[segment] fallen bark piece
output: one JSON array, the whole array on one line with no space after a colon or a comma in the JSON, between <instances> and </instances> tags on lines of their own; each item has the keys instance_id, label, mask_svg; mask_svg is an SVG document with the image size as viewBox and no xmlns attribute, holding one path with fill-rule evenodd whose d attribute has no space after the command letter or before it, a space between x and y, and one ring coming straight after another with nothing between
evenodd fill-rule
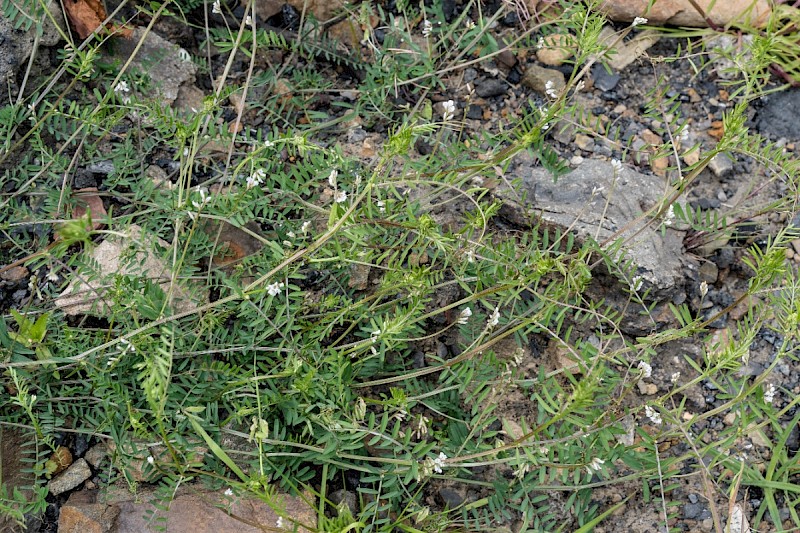
<instances>
[{"instance_id":1,"label":"fallen bark piece","mask_svg":"<svg viewBox=\"0 0 800 533\"><path fill-rule=\"evenodd\" d=\"M760 27L764 26L768 21L771 10L768 0L694 0L703 13L698 12L690 0L656 0L648 10L651 0L606 0L600 4L600 9L610 20L631 22L638 17L645 17L650 25L667 25L701 27L712 26L722 27L731 24Z\"/></svg>"}]
</instances>

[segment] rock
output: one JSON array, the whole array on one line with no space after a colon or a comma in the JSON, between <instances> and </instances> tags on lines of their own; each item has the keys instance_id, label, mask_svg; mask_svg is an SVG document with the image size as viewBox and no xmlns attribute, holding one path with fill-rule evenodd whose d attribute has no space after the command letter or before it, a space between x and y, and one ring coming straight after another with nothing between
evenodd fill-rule
<instances>
[{"instance_id":1,"label":"rock","mask_svg":"<svg viewBox=\"0 0 800 533\"><path fill-rule=\"evenodd\" d=\"M733 164L730 158L724 153L717 153L709 162L709 168L716 177L722 179L730 177L733 174L734 170Z\"/></svg>"},{"instance_id":2,"label":"rock","mask_svg":"<svg viewBox=\"0 0 800 533\"><path fill-rule=\"evenodd\" d=\"M574 141L576 146L580 149L586 151L592 151L595 143L593 138L587 135L583 134L576 134Z\"/></svg>"},{"instance_id":3,"label":"rock","mask_svg":"<svg viewBox=\"0 0 800 533\"><path fill-rule=\"evenodd\" d=\"M617 33L612 30L614 40L610 41L606 40L600 41L609 45L615 42L614 53L606 60L612 70L618 72L623 70L645 53L645 51L655 44L660 38L659 32L652 30L647 30L639 32L631 40L616 42ZM601 40L604 38L601 33Z\"/></svg>"},{"instance_id":4,"label":"rock","mask_svg":"<svg viewBox=\"0 0 800 533\"><path fill-rule=\"evenodd\" d=\"M30 20L28 16L33 15L42 26L42 31L38 41L38 46L53 46L61 41L61 34L53 23L54 20L61 28L65 28L64 20L59 2L51 0L47 4L48 15L44 11L39 3L34 4L33 12L24 14L17 11L16 5L11 11L18 15L14 21L7 17L0 10L0 82L5 84L7 79L15 74L19 68L23 66L33 52L38 30L37 23ZM18 26L17 22L22 22Z\"/></svg>"},{"instance_id":5,"label":"rock","mask_svg":"<svg viewBox=\"0 0 800 533\"><path fill-rule=\"evenodd\" d=\"M641 0L609 0L600 3L599 7L611 20L629 22L638 17L646 17L651 25L662 25L707 27L706 16L717 26L725 26L736 21L740 25L761 27L768 21L771 11L768 0L728 0L724 2L713 0L694 0L707 16L693 8L692 0L659 0L653 3Z\"/></svg>"},{"instance_id":6,"label":"rock","mask_svg":"<svg viewBox=\"0 0 800 533\"><path fill-rule=\"evenodd\" d=\"M16 266L11 268L0 273L0 279L10 282L15 283L22 280L28 278L29 272L27 268L23 266Z\"/></svg>"},{"instance_id":7,"label":"rock","mask_svg":"<svg viewBox=\"0 0 800 533\"><path fill-rule=\"evenodd\" d=\"M89 478L92 474L91 470L87 462L81 458L76 461L62 473L50 481L47 485L50 494L55 496L73 489Z\"/></svg>"},{"instance_id":8,"label":"rock","mask_svg":"<svg viewBox=\"0 0 800 533\"><path fill-rule=\"evenodd\" d=\"M719 270L716 264L710 261L703 261L698 269L698 273L701 281L704 281L709 284L715 283L717 281Z\"/></svg>"},{"instance_id":9,"label":"rock","mask_svg":"<svg viewBox=\"0 0 800 533\"><path fill-rule=\"evenodd\" d=\"M168 463L173 460L169 451L163 444L152 444L137 438L132 438L118 444L110 440L107 445L108 453L112 456L115 466L126 473L133 480L139 482L145 481L153 482L162 476L150 463L162 462ZM192 452L183 458L187 465L201 465L208 448L196 442L192 442L193 446Z\"/></svg>"},{"instance_id":10,"label":"rock","mask_svg":"<svg viewBox=\"0 0 800 533\"><path fill-rule=\"evenodd\" d=\"M114 55L109 59L119 61L123 64L132 56L140 41L142 41L141 47L133 58L130 65L130 71L146 75L151 81L152 87L147 89L147 97L155 97L170 104L176 101L181 86L194 84L197 67L191 60L190 54L183 49L162 38L153 32L146 32L144 27L134 29L132 39L116 39L114 49ZM131 87L134 92L141 92L135 87Z\"/></svg>"},{"instance_id":11,"label":"rock","mask_svg":"<svg viewBox=\"0 0 800 533\"><path fill-rule=\"evenodd\" d=\"M515 172L521 179L520 190L511 190L509 185L503 184L494 191L503 203L501 213L511 221L523 227L530 226L532 217L547 228L573 231L579 240L596 237L600 243L612 238L631 236L632 240L623 246L636 267L645 288L650 288L654 298L671 298L684 281L682 245L683 233L670 228L662 235L657 225L647 226L645 220L639 220L644 211L659 204L668 185L663 178L638 173L624 166L614 181L615 171L610 163L587 159L582 165L562 176L555 183L551 174L543 168L519 166ZM523 191L527 200L523 205L518 199Z\"/></svg>"},{"instance_id":12,"label":"rock","mask_svg":"<svg viewBox=\"0 0 800 533\"><path fill-rule=\"evenodd\" d=\"M466 501L466 496L459 490L449 487L443 487L438 490L438 494L440 499L447 509L455 509L462 505Z\"/></svg>"},{"instance_id":13,"label":"rock","mask_svg":"<svg viewBox=\"0 0 800 533\"><path fill-rule=\"evenodd\" d=\"M541 67L537 65L530 65L525 71L522 81L522 84L547 97L547 83L551 81L552 87L552 91L558 93L566 87L565 77L563 73L557 70Z\"/></svg>"},{"instance_id":14,"label":"rock","mask_svg":"<svg viewBox=\"0 0 800 533\"><path fill-rule=\"evenodd\" d=\"M126 231L128 237L123 244L118 237L111 237L89 251L91 262L97 265L97 270L86 275L75 277L54 303L68 315L88 314L105 315L109 313L112 302L108 300L108 290L114 286L114 278L119 275L141 277L157 281L164 291L169 294L171 274L165 263L151 251L156 245L166 250L171 246L163 240L144 235L140 226L132 225ZM173 306L178 313L197 309L197 303L192 299L190 290L176 283L170 292L174 295Z\"/></svg>"},{"instance_id":15,"label":"rock","mask_svg":"<svg viewBox=\"0 0 800 533\"><path fill-rule=\"evenodd\" d=\"M541 46L536 53L537 60L545 65L552 66L560 66L573 55L576 44L574 37L569 34L552 34L540 39Z\"/></svg>"},{"instance_id":16,"label":"rock","mask_svg":"<svg viewBox=\"0 0 800 533\"><path fill-rule=\"evenodd\" d=\"M74 492L64 506L60 509L58 525L58 533L106 533L112 531L120 511L117 507L95 502L94 494L88 494L89 491Z\"/></svg>"},{"instance_id":17,"label":"rock","mask_svg":"<svg viewBox=\"0 0 800 533\"><path fill-rule=\"evenodd\" d=\"M0 426L0 481L10 494L15 490L20 490L23 495L30 499L33 497L30 488L34 486L36 478L30 467L35 461L36 453L35 448L25 444L31 441L30 435L18 429ZM17 531L12 525L13 521L0 516L0 531Z\"/></svg>"},{"instance_id":18,"label":"rock","mask_svg":"<svg viewBox=\"0 0 800 533\"><path fill-rule=\"evenodd\" d=\"M97 469L101 463L108 455L108 449L105 443L101 442L90 448L86 453L85 457L84 457L89 464Z\"/></svg>"},{"instance_id":19,"label":"rock","mask_svg":"<svg viewBox=\"0 0 800 533\"><path fill-rule=\"evenodd\" d=\"M483 81L475 85L475 91L477 95L483 98L493 97L502 95L506 93L508 86L506 83L497 79L491 78Z\"/></svg>"},{"instance_id":20,"label":"rock","mask_svg":"<svg viewBox=\"0 0 800 533\"><path fill-rule=\"evenodd\" d=\"M759 110L755 122L757 130L762 133L767 133L777 137L782 137L796 142L800 141L800 89L788 89L788 90L765 97L766 102L763 108Z\"/></svg>"},{"instance_id":21,"label":"rock","mask_svg":"<svg viewBox=\"0 0 800 533\"><path fill-rule=\"evenodd\" d=\"M114 533L147 533L159 531L170 533L260 533L264 531L276 531L279 521L288 532L294 529L299 533L310 533L317 530L317 512L308 502L313 502L314 498L308 494L303 498L291 496L277 492L268 504L253 497L227 494L223 491L211 491L196 485L180 487L165 511L163 503L152 488L140 488L136 495L132 494L123 486L112 486L97 498L108 505L114 505L120 509Z\"/></svg>"},{"instance_id":22,"label":"rock","mask_svg":"<svg viewBox=\"0 0 800 533\"><path fill-rule=\"evenodd\" d=\"M342 504L347 508L352 516L357 516L359 510L356 495L352 492L344 489L340 489L330 494L328 498L334 506L335 505L338 509Z\"/></svg>"},{"instance_id":23,"label":"rock","mask_svg":"<svg viewBox=\"0 0 800 533\"><path fill-rule=\"evenodd\" d=\"M613 72L609 72L607 68L601 64L595 64L592 68L592 77L594 84L594 86L602 91L607 92L613 90L618 83L621 77L619 74Z\"/></svg>"}]
</instances>

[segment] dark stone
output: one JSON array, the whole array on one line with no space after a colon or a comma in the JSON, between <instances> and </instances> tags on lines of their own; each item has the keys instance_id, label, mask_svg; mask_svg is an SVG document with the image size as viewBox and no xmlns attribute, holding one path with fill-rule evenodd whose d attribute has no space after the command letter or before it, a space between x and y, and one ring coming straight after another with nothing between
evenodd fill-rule
<instances>
[{"instance_id":1,"label":"dark stone","mask_svg":"<svg viewBox=\"0 0 800 533\"><path fill-rule=\"evenodd\" d=\"M756 120L756 129L761 133L767 133L779 137L783 137L793 141L800 141L800 89L791 89L765 98L766 104L758 113Z\"/></svg>"},{"instance_id":2,"label":"dark stone","mask_svg":"<svg viewBox=\"0 0 800 533\"><path fill-rule=\"evenodd\" d=\"M684 505L684 519L693 519L698 520L700 516L704 510L704 504L700 503L691 503Z\"/></svg>"},{"instance_id":3,"label":"dark stone","mask_svg":"<svg viewBox=\"0 0 800 533\"><path fill-rule=\"evenodd\" d=\"M429 155L433 150L431 145L421 139L418 139L415 144L415 147L418 153L423 156Z\"/></svg>"},{"instance_id":4,"label":"dark stone","mask_svg":"<svg viewBox=\"0 0 800 533\"><path fill-rule=\"evenodd\" d=\"M85 169L78 169L75 174L73 181L73 185L74 189L82 189L90 187L97 187L98 185L97 181L92 173Z\"/></svg>"},{"instance_id":5,"label":"dark stone","mask_svg":"<svg viewBox=\"0 0 800 533\"><path fill-rule=\"evenodd\" d=\"M602 65L598 63L593 66L592 71L592 77L594 81L594 86L602 91L607 92L613 90L617 85L620 80L621 76L615 73L611 73Z\"/></svg>"},{"instance_id":6,"label":"dark stone","mask_svg":"<svg viewBox=\"0 0 800 533\"><path fill-rule=\"evenodd\" d=\"M504 81L496 79L487 79L475 85L475 91L478 96L485 98L499 96L505 94L507 89L507 85Z\"/></svg>"},{"instance_id":7,"label":"dark stone","mask_svg":"<svg viewBox=\"0 0 800 533\"><path fill-rule=\"evenodd\" d=\"M422 368L426 366L425 356L424 352L418 350L414 353L412 366L416 369Z\"/></svg>"},{"instance_id":8,"label":"dark stone","mask_svg":"<svg viewBox=\"0 0 800 533\"><path fill-rule=\"evenodd\" d=\"M519 22L519 18L516 12L512 11L503 17L500 21L501 25L508 27L516 27Z\"/></svg>"},{"instance_id":9,"label":"dark stone","mask_svg":"<svg viewBox=\"0 0 800 533\"><path fill-rule=\"evenodd\" d=\"M797 454L797 453L800 448L800 426L795 424L790 431L789 435L786 441L787 450L793 454Z\"/></svg>"},{"instance_id":10,"label":"dark stone","mask_svg":"<svg viewBox=\"0 0 800 533\"><path fill-rule=\"evenodd\" d=\"M75 457L83 457L89 448L89 438L84 434L80 433L75 437L75 441L73 446L73 450Z\"/></svg>"},{"instance_id":11,"label":"dark stone","mask_svg":"<svg viewBox=\"0 0 800 533\"><path fill-rule=\"evenodd\" d=\"M344 489L340 489L330 494L327 498L338 508L342 504L346 505L352 516L357 516L359 510L358 507L356 495L352 492Z\"/></svg>"},{"instance_id":12,"label":"dark stone","mask_svg":"<svg viewBox=\"0 0 800 533\"><path fill-rule=\"evenodd\" d=\"M438 494L445 507L451 509L455 509L464 503L466 496L459 491L448 487L443 487L439 489Z\"/></svg>"},{"instance_id":13,"label":"dark stone","mask_svg":"<svg viewBox=\"0 0 800 533\"><path fill-rule=\"evenodd\" d=\"M471 104L468 109L466 114L466 118L476 120L481 120L483 117L483 110L480 105L475 104Z\"/></svg>"},{"instance_id":14,"label":"dark stone","mask_svg":"<svg viewBox=\"0 0 800 533\"><path fill-rule=\"evenodd\" d=\"M515 85L519 84L522 78L522 74L520 70L515 66L508 74L506 78L507 82L511 84Z\"/></svg>"}]
</instances>

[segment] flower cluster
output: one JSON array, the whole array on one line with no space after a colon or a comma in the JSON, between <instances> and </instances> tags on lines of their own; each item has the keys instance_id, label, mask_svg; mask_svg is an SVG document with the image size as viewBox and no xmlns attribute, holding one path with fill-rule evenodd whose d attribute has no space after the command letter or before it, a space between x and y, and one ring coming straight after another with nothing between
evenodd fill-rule
<instances>
[{"instance_id":1,"label":"flower cluster","mask_svg":"<svg viewBox=\"0 0 800 533\"><path fill-rule=\"evenodd\" d=\"M470 307L467 307L461 311L457 320L456 323L462 325L466 324L471 316L472 316L472 312Z\"/></svg>"},{"instance_id":2,"label":"flower cluster","mask_svg":"<svg viewBox=\"0 0 800 533\"><path fill-rule=\"evenodd\" d=\"M454 100L449 100L442 103L442 110L443 120L446 122L451 120L455 115L456 108Z\"/></svg>"},{"instance_id":3,"label":"flower cluster","mask_svg":"<svg viewBox=\"0 0 800 533\"><path fill-rule=\"evenodd\" d=\"M256 169L254 173L246 179L247 190L260 185L264 182L266 175L266 171L262 168L258 168L260 169Z\"/></svg>"},{"instance_id":4,"label":"flower cluster","mask_svg":"<svg viewBox=\"0 0 800 533\"><path fill-rule=\"evenodd\" d=\"M776 389L773 383L769 383L764 391L764 401L770 405L773 401L776 393Z\"/></svg>"},{"instance_id":5,"label":"flower cluster","mask_svg":"<svg viewBox=\"0 0 800 533\"><path fill-rule=\"evenodd\" d=\"M645 407L645 415L653 424L658 425L662 425L662 418L660 414L654 409L647 404Z\"/></svg>"},{"instance_id":6,"label":"flower cluster","mask_svg":"<svg viewBox=\"0 0 800 533\"><path fill-rule=\"evenodd\" d=\"M276 282L267 286L267 293L271 296L276 296L280 293L284 286L285 286L283 282Z\"/></svg>"},{"instance_id":7,"label":"flower cluster","mask_svg":"<svg viewBox=\"0 0 800 533\"><path fill-rule=\"evenodd\" d=\"M650 378L652 374L652 369L651 365L644 361L640 361L637 367L641 372L643 378Z\"/></svg>"}]
</instances>

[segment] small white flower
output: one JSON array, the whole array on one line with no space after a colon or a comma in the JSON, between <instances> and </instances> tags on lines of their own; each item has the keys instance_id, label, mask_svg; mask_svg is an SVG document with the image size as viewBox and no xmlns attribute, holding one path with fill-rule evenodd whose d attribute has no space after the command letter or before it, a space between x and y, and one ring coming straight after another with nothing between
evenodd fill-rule
<instances>
[{"instance_id":1,"label":"small white flower","mask_svg":"<svg viewBox=\"0 0 800 533\"><path fill-rule=\"evenodd\" d=\"M645 405L645 414L647 418L651 420L655 425L662 425L662 420L661 416L658 412L648 405Z\"/></svg>"},{"instance_id":2,"label":"small white flower","mask_svg":"<svg viewBox=\"0 0 800 533\"><path fill-rule=\"evenodd\" d=\"M426 38L430 36L432 31L432 24L429 20L425 20L423 23L422 33L423 37L427 37Z\"/></svg>"},{"instance_id":3,"label":"small white flower","mask_svg":"<svg viewBox=\"0 0 800 533\"><path fill-rule=\"evenodd\" d=\"M776 393L776 389L773 383L769 383L766 388L763 395L765 403L771 404L773 401Z\"/></svg>"},{"instance_id":4,"label":"small white flower","mask_svg":"<svg viewBox=\"0 0 800 533\"><path fill-rule=\"evenodd\" d=\"M273 141L267 140L264 143L264 144L266 148L270 148L275 146L275 144Z\"/></svg>"},{"instance_id":5,"label":"small white flower","mask_svg":"<svg viewBox=\"0 0 800 533\"><path fill-rule=\"evenodd\" d=\"M467 251L466 256L468 263L474 263L475 261L475 250L471 249Z\"/></svg>"},{"instance_id":6,"label":"small white flower","mask_svg":"<svg viewBox=\"0 0 800 533\"><path fill-rule=\"evenodd\" d=\"M668 209L664 217L664 222L663 222L666 226L670 226L674 223L675 217L674 209L674 205L671 204Z\"/></svg>"},{"instance_id":7,"label":"small white flower","mask_svg":"<svg viewBox=\"0 0 800 533\"><path fill-rule=\"evenodd\" d=\"M224 495L229 497L233 496L233 492L231 488L227 488L224 493Z\"/></svg>"},{"instance_id":8,"label":"small white flower","mask_svg":"<svg viewBox=\"0 0 800 533\"><path fill-rule=\"evenodd\" d=\"M575 92L581 92L585 87L585 83L583 80L579 80L576 84L575 88Z\"/></svg>"},{"instance_id":9,"label":"small white flower","mask_svg":"<svg viewBox=\"0 0 800 533\"><path fill-rule=\"evenodd\" d=\"M642 375L642 377L646 378L650 378L652 374L652 369L651 365L644 361L640 361L637 367L641 371Z\"/></svg>"},{"instance_id":10,"label":"small white flower","mask_svg":"<svg viewBox=\"0 0 800 533\"><path fill-rule=\"evenodd\" d=\"M376 205L381 213L384 213L386 209L385 206L385 202L381 200L377 200L379 201L376 201Z\"/></svg>"},{"instance_id":11,"label":"small white flower","mask_svg":"<svg viewBox=\"0 0 800 533\"><path fill-rule=\"evenodd\" d=\"M331 187L336 188L337 186L338 170L336 169L332 169L330 173L328 178L328 182Z\"/></svg>"},{"instance_id":12,"label":"small white flower","mask_svg":"<svg viewBox=\"0 0 800 533\"><path fill-rule=\"evenodd\" d=\"M266 172L263 168L259 168L250 176L246 180L247 190L262 184L266 176Z\"/></svg>"},{"instance_id":13,"label":"small white flower","mask_svg":"<svg viewBox=\"0 0 800 533\"><path fill-rule=\"evenodd\" d=\"M545 92L547 96L554 99L558 97L558 94L555 88L553 80L548 80L545 84Z\"/></svg>"},{"instance_id":14,"label":"small white flower","mask_svg":"<svg viewBox=\"0 0 800 533\"><path fill-rule=\"evenodd\" d=\"M220 14L222 13L221 9L220 0L215 0L212 5L212 13L215 14Z\"/></svg>"},{"instance_id":15,"label":"small white flower","mask_svg":"<svg viewBox=\"0 0 800 533\"><path fill-rule=\"evenodd\" d=\"M442 109L443 119L445 122L451 120L455 116L455 112L456 108L454 100L449 100L442 103Z\"/></svg>"},{"instance_id":16,"label":"small white flower","mask_svg":"<svg viewBox=\"0 0 800 533\"><path fill-rule=\"evenodd\" d=\"M283 529L284 527L284 521L282 516L279 516L276 521L276 527L280 529Z\"/></svg>"},{"instance_id":17,"label":"small white flower","mask_svg":"<svg viewBox=\"0 0 800 533\"><path fill-rule=\"evenodd\" d=\"M631 281L630 284L630 288L633 292L637 292L641 289L643 282L643 280L641 276L634 276Z\"/></svg>"},{"instance_id":18,"label":"small white flower","mask_svg":"<svg viewBox=\"0 0 800 533\"><path fill-rule=\"evenodd\" d=\"M589 474L593 474L595 472L600 470L605 461L599 458L593 458L591 462L586 467Z\"/></svg>"},{"instance_id":19,"label":"small white flower","mask_svg":"<svg viewBox=\"0 0 800 533\"><path fill-rule=\"evenodd\" d=\"M708 291L708 284L706 281L702 281L700 285L700 290L701 298L705 297Z\"/></svg>"},{"instance_id":20,"label":"small white flower","mask_svg":"<svg viewBox=\"0 0 800 533\"><path fill-rule=\"evenodd\" d=\"M32 406L37 400L37 395L33 394L30 397L30 402Z\"/></svg>"},{"instance_id":21,"label":"small white flower","mask_svg":"<svg viewBox=\"0 0 800 533\"><path fill-rule=\"evenodd\" d=\"M498 325L500 316L498 307L495 307L487 323L487 329L490 329Z\"/></svg>"},{"instance_id":22,"label":"small white flower","mask_svg":"<svg viewBox=\"0 0 800 533\"><path fill-rule=\"evenodd\" d=\"M613 168L615 174L619 174L622 170L623 167L621 161L617 159L611 159L611 164Z\"/></svg>"},{"instance_id":23,"label":"small white flower","mask_svg":"<svg viewBox=\"0 0 800 533\"><path fill-rule=\"evenodd\" d=\"M247 15L244 21L244 24L247 26L252 26L253 22L252 21L252 17L249 15Z\"/></svg>"},{"instance_id":24,"label":"small white flower","mask_svg":"<svg viewBox=\"0 0 800 533\"><path fill-rule=\"evenodd\" d=\"M475 23L472 19L468 18L467 18L465 22L465 26L467 30L470 30L476 27Z\"/></svg>"},{"instance_id":25,"label":"small white flower","mask_svg":"<svg viewBox=\"0 0 800 533\"><path fill-rule=\"evenodd\" d=\"M177 53L180 59L185 62L190 62L191 60L191 56L188 51L183 48L179 48Z\"/></svg>"},{"instance_id":26,"label":"small white flower","mask_svg":"<svg viewBox=\"0 0 800 533\"><path fill-rule=\"evenodd\" d=\"M445 463L448 458L448 456L441 451L438 456L433 460L433 468L435 473L440 474L443 472L443 468L445 467Z\"/></svg>"},{"instance_id":27,"label":"small white flower","mask_svg":"<svg viewBox=\"0 0 800 533\"><path fill-rule=\"evenodd\" d=\"M281 291L284 286L285 286L283 282L276 282L267 286L267 291L270 296L277 296Z\"/></svg>"},{"instance_id":28,"label":"small white flower","mask_svg":"<svg viewBox=\"0 0 800 533\"><path fill-rule=\"evenodd\" d=\"M545 47L545 42L543 37L539 37L537 41L536 47L539 51L540 50Z\"/></svg>"},{"instance_id":29,"label":"small white flower","mask_svg":"<svg viewBox=\"0 0 800 533\"><path fill-rule=\"evenodd\" d=\"M468 307L467 307L461 311L457 320L457 324L466 324L471 316L472 316L472 312L470 308Z\"/></svg>"},{"instance_id":30,"label":"small white flower","mask_svg":"<svg viewBox=\"0 0 800 533\"><path fill-rule=\"evenodd\" d=\"M151 465L155 464L154 463L154 458L152 456L148 456L146 459L147 463Z\"/></svg>"},{"instance_id":31,"label":"small white flower","mask_svg":"<svg viewBox=\"0 0 800 533\"><path fill-rule=\"evenodd\" d=\"M670 376L670 380L673 384L677 382L681 375L681 373L679 372L675 372Z\"/></svg>"},{"instance_id":32,"label":"small white flower","mask_svg":"<svg viewBox=\"0 0 800 533\"><path fill-rule=\"evenodd\" d=\"M118 94L122 93L126 93L130 91L130 89L129 85L126 81L122 80L115 84L114 89L113 87L114 92Z\"/></svg>"},{"instance_id":33,"label":"small white flower","mask_svg":"<svg viewBox=\"0 0 800 533\"><path fill-rule=\"evenodd\" d=\"M646 24L648 23L648 19L643 17L635 17L631 24L632 28L642 24Z\"/></svg>"},{"instance_id":34,"label":"small white flower","mask_svg":"<svg viewBox=\"0 0 800 533\"><path fill-rule=\"evenodd\" d=\"M347 201L347 194L344 190L340 190L335 193L334 199L336 203L343 203Z\"/></svg>"},{"instance_id":35,"label":"small white flower","mask_svg":"<svg viewBox=\"0 0 800 533\"><path fill-rule=\"evenodd\" d=\"M192 204L197 211L201 210L204 205L210 200L207 189L198 186L194 189L201 196L199 201L193 199Z\"/></svg>"},{"instance_id":36,"label":"small white flower","mask_svg":"<svg viewBox=\"0 0 800 533\"><path fill-rule=\"evenodd\" d=\"M301 227L301 232L304 234L308 233L309 230L311 226L311 222L309 221L304 221Z\"/></svg>"},{"instance_id":37,"label":"small white flower","mask_svg":"<svg viewBox=\"0 0 800 533\"><path fill-rule=\"evenodd\" d=\"M371 342L373 343L377 342L378 339L381 334L382 333L380 329L378 329L371 332L370 335Z\"/></svg>"}]
</instances>

